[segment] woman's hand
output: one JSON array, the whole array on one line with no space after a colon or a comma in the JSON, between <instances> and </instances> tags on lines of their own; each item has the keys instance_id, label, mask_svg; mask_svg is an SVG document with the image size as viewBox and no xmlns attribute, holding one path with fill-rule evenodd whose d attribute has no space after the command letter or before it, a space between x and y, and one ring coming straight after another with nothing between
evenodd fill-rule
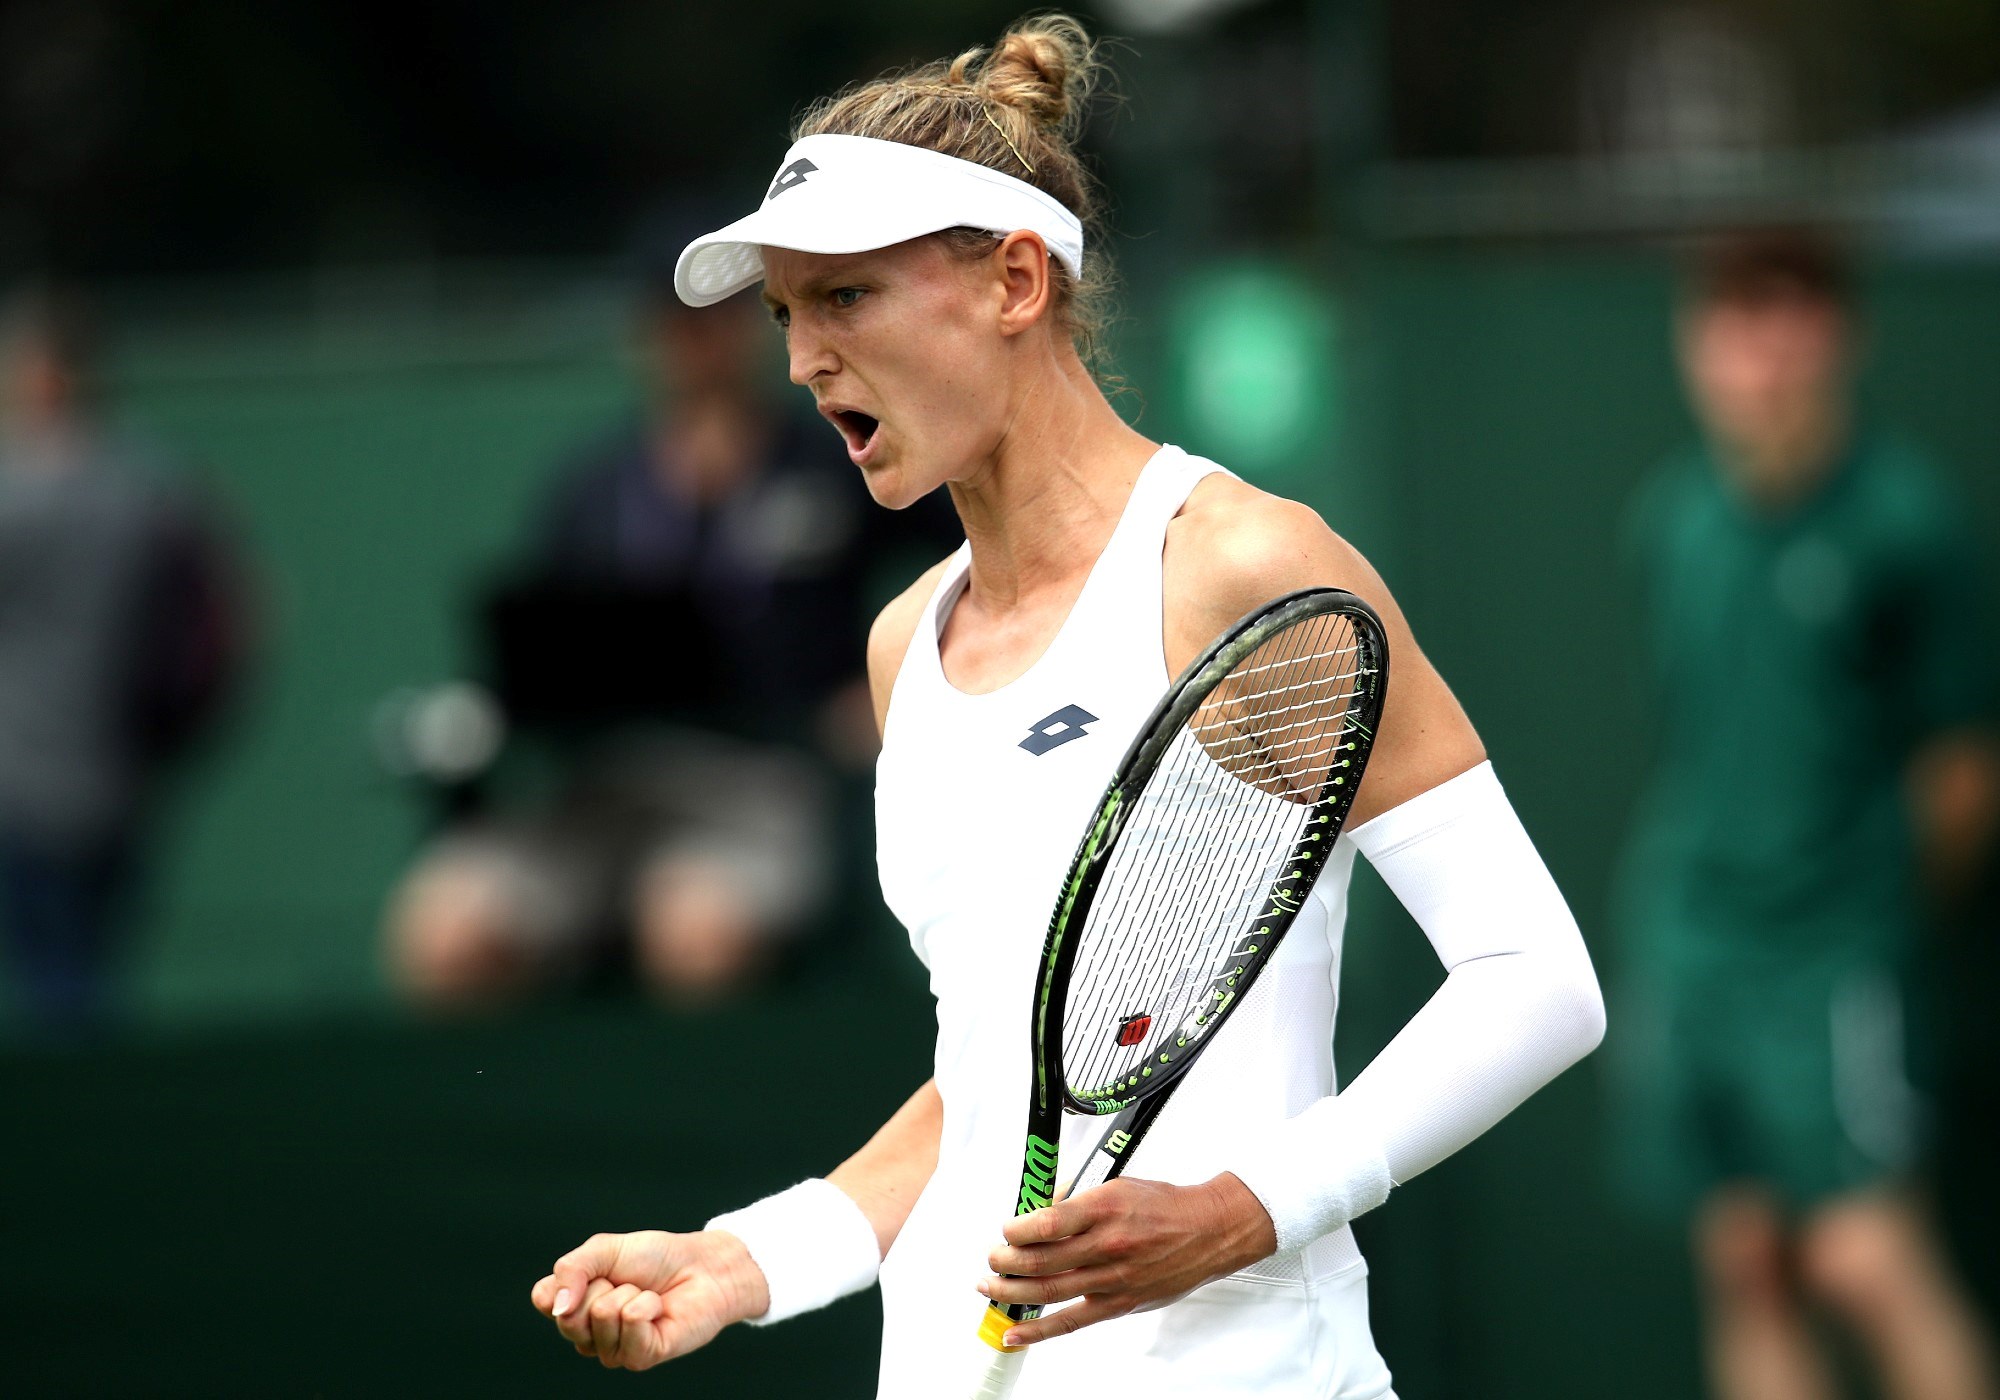
<instances>
[{"instance_id":1,"label":"woman's hand","mask_svg":"<svg viewBox=\"0 0 2000 1400\"><path fill-rule=\"evenodd\" d=\"M550 1274L535 1284L530 1297L536 1310L551 1317L579 1354L596 1356L607 1369L643 1370L706 1344L727 1324L763 1315L770 1305L765 1279L739 1238L722 1230L683 1234L646 1231L620 1235L599 1234L557 1260Z\"/></svg>"},{"instance_id":2,"label":"woman's hand","mask_svg":"<svg viewBox=\"0 0 2000 1400\"><path fill-rule=\"evenodd\" d=\"M1267 1257L1276 1250L1275 1228L1263 1206L1235 1174L1225 1173L1199 1186L1178 1186L1121 1177L1052 1206L1012 1220L1002 1230L1008 1244L993 1251L988 1262L996 1274L979 1284L979 1291L995 1302L1047 1305L1077 1298L1083 1301L1008 1330L1008 1345L1024 1345L1067 1334L1099 1321L1166 1304L1205 1284Z\"/></svg>"}]
</instances>

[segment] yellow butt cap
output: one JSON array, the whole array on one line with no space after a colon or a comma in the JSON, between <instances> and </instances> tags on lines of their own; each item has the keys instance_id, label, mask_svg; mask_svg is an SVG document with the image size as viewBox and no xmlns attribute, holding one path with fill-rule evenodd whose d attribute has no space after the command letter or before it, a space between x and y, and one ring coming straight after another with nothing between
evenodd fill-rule
<instances>
[{"instance_id":1,"label":"yellow butt cap","mask_svg":"<svg viewBox=\"0 0 2000 1400\"><path fill-rule=\"evenodd\" d=\"M1011 1347L1004 1344L1003 1338L1008 1328L1014 1325L1016 1320L1010 1317L1002 1307L996 1304L989 1304L982 1318L978 1333L980 1340L996 1350L1004 1352L1014 1352L1026 1349L1022 1347Z\"/></svg>"}]
</instances>

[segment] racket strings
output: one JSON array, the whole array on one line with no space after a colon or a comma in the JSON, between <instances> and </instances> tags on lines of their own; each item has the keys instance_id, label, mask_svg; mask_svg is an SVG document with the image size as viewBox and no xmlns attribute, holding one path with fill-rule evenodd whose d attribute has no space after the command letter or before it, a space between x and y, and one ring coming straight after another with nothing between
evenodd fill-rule
<instances>
[{"instance_id":1,"label":"racket strings","mask_svg":"<svg viewBox=\"0 0 2000 1400\"><path fill-rule=\"evenodd\" d=\"M1304 820L1304 808L1263 796L1214 764L1207 751L1182 738L1169 758L1176 781L1162 789L1165 798L1148 829L1151 842L1176 858L1162 866L1132 860L1109 882L1107 910L1126 909L1131 917L1107 921L1094 947L1093 985L1124 994L1126 1005L1108 1001L1067 1024L1081 1029L1096 1026L1100 1034L1086 1039L1076 1078L1084 1089L1104 1089L1137 1066L1133 1047L1120 1045L1115 1029L1130 1016L1152 1016L1144 1040L1147 1060L1154 1057L1153 1043L1174 1042L1169 1058L1199 1032L1219 963L1256 917L1278 871L1274 864L1289 855ZM1159 840L1173 822L1194 820L1216 835L1202 842ZM1150 933L1156 946L1143 965L1132 964L1134 934ZM1148 896L1137 903L1124 897L1136 887Z\"/></svg>"},{"instance_id":2,"label":"racket strings","mask_svg":"<svg viewBox=\"0 0 2000 1400\"><path fill-rule=\"evenodd\" d=\"M1215 759L1239 780L1285 795L1304 793L1307 801L1316 796L1327 766L1345 734L1344 725L1329 722L1329 703L1337 705L1343 715L1359 697L1359 685L1370 673L1357 666L1354 670L1314 676L1290 684L1270 686L1259 692L1249 724L1239 712L1241 700L1213 705L1215 717L1191 719L1188 728ZM1259 667L1262 672L1297 666L1296 660ZM1287 780L1274 788L1267 780L1279 774ZM1345 683L1354 687L1344 694L1332 689ZM1247 760L1245 746L1259 757ZM1278 703L1280 697L1294 696L1290 703ZM1231 673L1230 682L1238 681L1240 673Z\"/></svg>"},{"instance_id":3,"label":"racket strings","mask_svg":"<svg viewBox=\"0 0 2000 1400\"><path fill-rule=\"evenodd\" d=\"M1183 850L1195 858L1184 863L1182 885L1192 884L1207 897L1168 905L1187 911L1163 963L1185 969L1179 990L1198 993L1207 987L1201 973L1210 969L1257 916L1273 882L1277 861L1288 858L1304 823L1306 814L1259 801L1256 791L1291 799L1293 784L1269 781L1279 765L1270 756L1257 695L1243 693L1239 675L1284 670L1288 675L1311 650L1309 628L1301 626L1279 636L1292 644L1282 660L1233 672L1204 707L1228 713L1232 735L1266 757L1254 765L1244 763L1241 748L1220 752L1215 744L1204 742L1199 753L1186 752L1186 766L1205 782L1203 797L1212 799L1218 783L1226 790L1223 803L1203 803L1225 820L1210 828L1199 805L1191 815L1191 837L1211 829L1220 835L1209 861L1200 859L1209 838L1184 840ZM1243 787L1229 787L1203 759L1212 759ZM1246 813L1225 810L1232 805L1246 806L1263 821L1241 820ZM1327 775L1323 770L1309 784L1315 794ZM1269 643L1252 656L1281 649ZM1339 705L1344 697L1329 694L1328 701ZM1273 687L1262 693L1280 693L1285 687ZM1222 946L1202 948L1204 939Z\"/></svg>"},{"instance_id":4,"label":"racket strings","mask_svg":"<svg viewBox=\"0 0 2000 1400\"><path fill-rule=\"evenodd\" d=\"M1309 721L1316 726L1324 717L1326 698L1323 690L1328 682L1355 681L1365 673L1359 669L1326 678L1317 678L1277 688L1268 693L1273 696L1297 691L1304 697L1289 705L1270 704L1262 710L1262 715L1267 731L1279 730L1287 727L1276 723L1283 715L1294 714L1311 717L1310 721L1302 719L1290 727L1298 728ZM1187 728L1198 737L1238 729L1238 721L1225 713L1212 718L1190 720Z\"/></svg>"},{"instance_id":5,"label":"racket strings","mask_svg":"<svg viewBox=\"0 0 2000 1400\"><path fill-rule=\"evenodd\" d=\"M1154 859L1144 859L1148 840L1127 841L1125 860L1114 862L1092 922L1111 926L1119 922L1102 914L1122 907L1125 885L1144 884L1150 887L1126 923L1150 928L1161 908L1190 908L1184 893L1197 869L1198 842L1158 840L1178 821L1189 826L1215 807L1216 774L1210 764L1200 761L1211 746L1191 737L1203 733L1241 735L1245 728L1243 715L1223 717L1220 685L1173 742L1173 748L1142 796L1136 822L1147 830ZM1291 644L1283 649L1268 644L1232 673L1240 690L1243 678L1296 665L1301 628L1280 636ZM1210 825L1222 859L1240 862L1244 845L1256 843L1258 833L1230 824ZM1089 939L1093 972L1100 972L1106 959L1120 950L1116 938ZM1183 940L1200 925L1197 918L1181 920ZM1278 658L1259 664L1253 658L1280 651ZM1164 961L1187 954L1184 941ZM1132 877L1147 872L1162 877L1139 882ZM1199 915L1212 913L1205 905L1190 911ZM1165 863L1156 858L1163 850L1170 857Z\"/></svg>"},{"instance_id":6,"label":"racket strings","mask_svg":"<svg viewBox=\"0 0 2000 1400\"><path fill-rule=\"evenodd\" d=\"M1283 899L1302 850L1324 858L1308 839L1339 792L1340 763L1351 760L1353 720L1363 712L1375 675L1367 649L1346 617L1323 613L1282 630L1255 649L1215 686L1172 741L1127 818L1126 829L1109 859L1080 939L1063 1022L1064 1077L1077 1099L1130 1097L1136 1084L1187 1051L1237 992L1234 984L1274 898Z\"/></svg>"},{"instance_id":7,"label":"racket strings","mask_svg":"<svg viewBox=\"0 0 2000 1400\"><path fill-rule=\"evenodd\" d=\"M1160 811L1154 819L1185 819L1190 830L1199 829L1203 815L1215 807L1213 792L1217 779L1215 770L1200 760L1217 746L1190 738L1205 729L1213 733L1221 729L1240 739L1244 732L1243 715L1201 723L1203 713L1219 713L1225 681L1214 689L1183 732L1174 737L1175 750L1162 767L1179 779L1161 787ZM1162 960L1163 964L1180 965L1193 953L1189 945L1200 929L1214 922L1213 902L1222 892L1222 885L1210 879L1203 888L1207 901L1188 891L1204 872L1198 859L1203 845L1191 840L1178 843L1178 858L1167 872L1167 878L1153 881L1149 905L1132 924L1141 930L1158 927L1157 909L1179 910L1186 916L1179 921L1179 939ZM1254 829L1216 822L1204 828L1216 845L1213 853L1223 859L1240 859L1246 840L1255 841ZM1294 646L1283 659L1262 665L1241 665L1232 675L1255 675L1296 663L1298 635L1296 628L1289 635ZM1098 945L1100 963L1119 950L1109 938ZM1133 859L1124 866L1128 877L1147 868L1143 860ZM1255 654L1280 649L1268 643Z\"/></svg>"}]
</instances>

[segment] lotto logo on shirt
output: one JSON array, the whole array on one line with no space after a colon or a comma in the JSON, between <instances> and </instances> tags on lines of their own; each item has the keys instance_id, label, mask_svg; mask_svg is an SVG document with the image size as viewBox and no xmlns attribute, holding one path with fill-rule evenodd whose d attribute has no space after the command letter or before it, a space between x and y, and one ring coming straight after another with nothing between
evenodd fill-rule
<instances>
[{"instance_id":1,"label":"lotto logo on shirt","mask_svg":"<svg viewBox=\"0 0 2000 1400\"><path fill-rule=\"evenodd\" d=\"M1075 704L1069 704L1038 721L1031 727L1028 737L1020 742L1019 747L1038 757L1057 747L1076 739L1086 737L1088 724L1095 722L1099 718Z\"/></svg>"}]
</instances>

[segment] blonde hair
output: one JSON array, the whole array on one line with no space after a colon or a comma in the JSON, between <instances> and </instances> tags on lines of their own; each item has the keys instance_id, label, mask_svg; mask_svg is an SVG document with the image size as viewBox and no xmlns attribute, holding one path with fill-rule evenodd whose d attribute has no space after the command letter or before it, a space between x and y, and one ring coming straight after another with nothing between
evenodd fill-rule
<instances>
[{"instance_id":1,"label":"blonde hair","mask_svg":"<svg viewBox=\"0 0 2000 1400\"><path fill-rule=\"evenodd\" d=\"M1067 207L1084 224L1088 253L1082 278L1075 278L1059 263L1051 263L1058 319L1087 363L1098 364L1109 314L1110 270L1104 249L1095 182L1074 148L1100 69L1096 43L1078 21L1061 13L1044 13L1018 20L991 49L976 46L956 56L858 84L813 104L797 123L793 139L820 134L863 136L921 147L994 168L1037 187ZM984 230L954 229L939 235L964 256L984 256L999 242Z\"/></svg>"}]
</instances>

